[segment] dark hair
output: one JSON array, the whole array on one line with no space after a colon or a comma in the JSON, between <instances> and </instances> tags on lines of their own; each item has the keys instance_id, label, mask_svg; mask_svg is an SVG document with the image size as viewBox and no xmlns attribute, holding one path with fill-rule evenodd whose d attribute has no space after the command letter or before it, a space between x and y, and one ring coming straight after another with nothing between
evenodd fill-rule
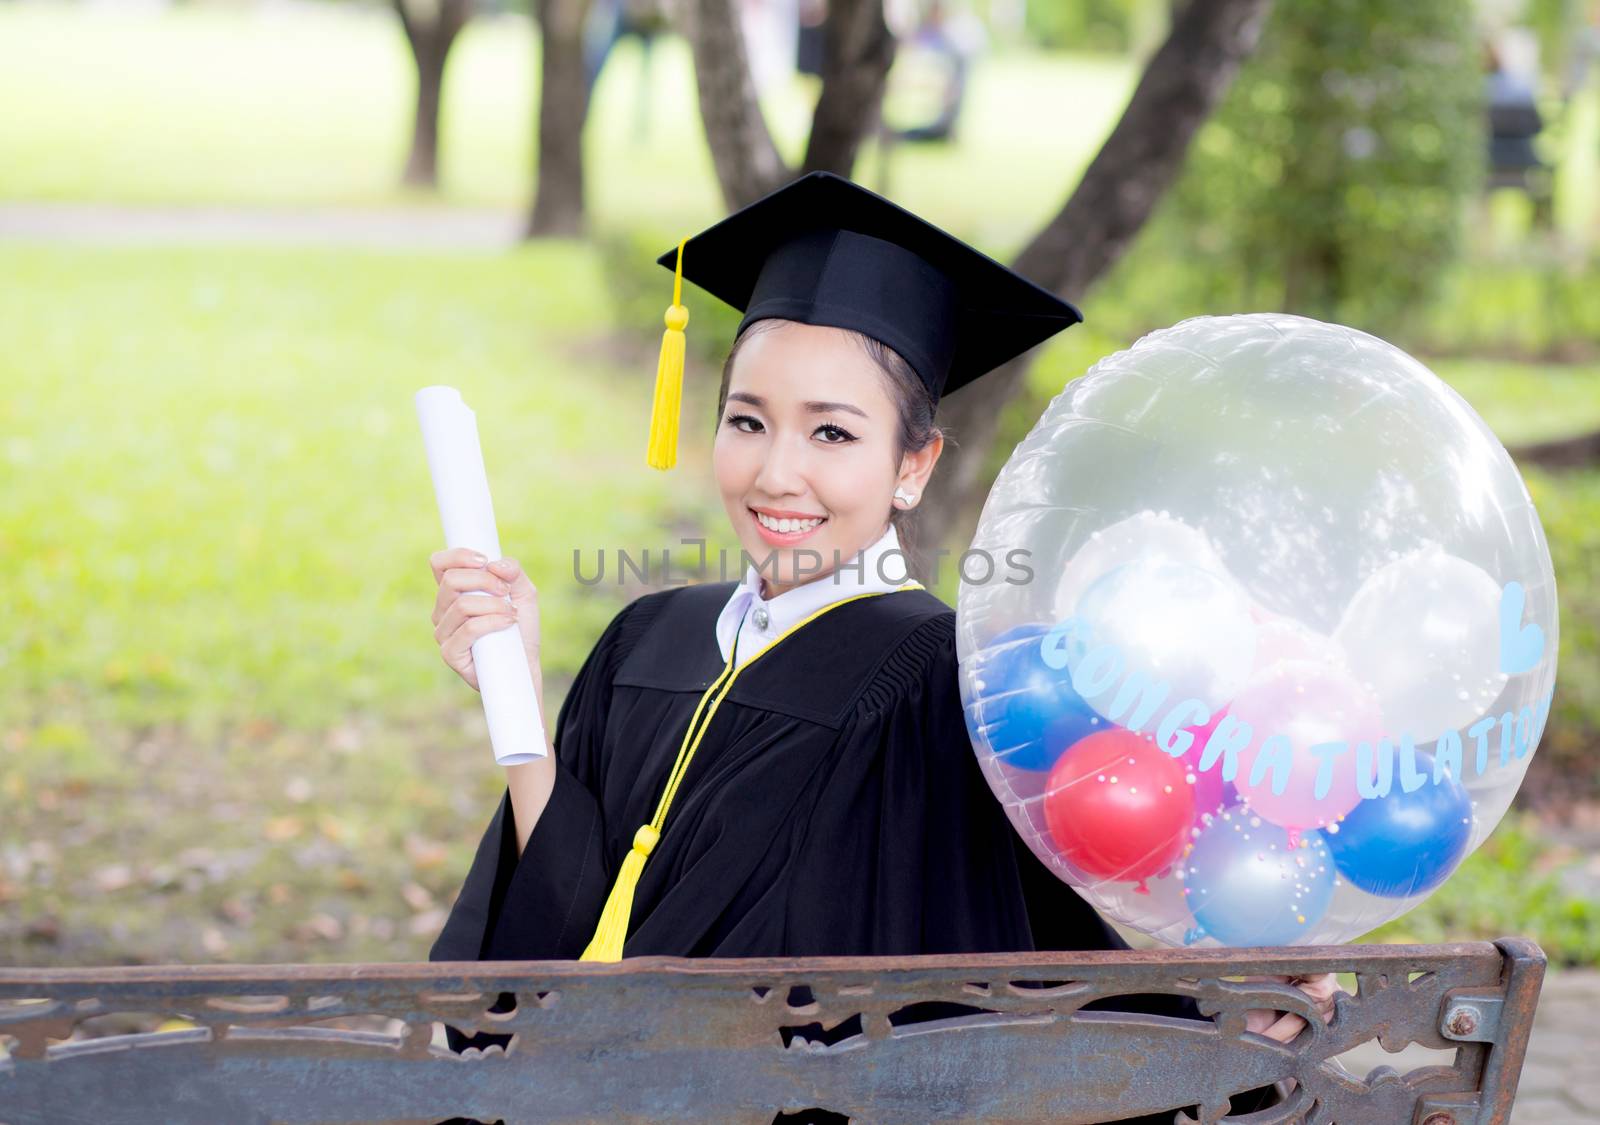
<instances>
[{"instance_id":1,"label":"dark hair","mask_svg":"<svg viewBox=\"0 0 1600 1125\"><path fill-rule=\"evenodd\" d=\"M899 421L895 457L896 468L905 454L923 451L938 435L948 437L934 422L936 406L925 385L906 359L894 349L874 338L854 330L840 329L856 340L881 374L885 388L896 407ZM723 366L717 406L716 424L720 426L734 362L744 342L753 336L789 321L778 318L764 318L754 322L735 338ZM915 509L891 508L889 515L914 576L920 577L911 561Z\"/></svg>"}]
</instances>

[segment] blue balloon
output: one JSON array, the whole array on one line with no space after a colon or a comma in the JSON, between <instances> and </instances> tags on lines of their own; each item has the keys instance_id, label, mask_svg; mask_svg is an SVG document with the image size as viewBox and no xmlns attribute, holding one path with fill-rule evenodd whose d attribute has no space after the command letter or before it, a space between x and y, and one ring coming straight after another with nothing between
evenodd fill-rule
<instances>
[{"instance_id":1,"label":"blue balloon","mask_svg":"<svg viewBox=\"0 0 1600 1125\"><path fill-rule=\"evenodd\" d=\"M1188 854L1180 862L1185 901L1197 925L1189 940L1203 933L1228 946L1289 945L1308 936L1326 912L1334 891L1334 862L1321 832L1302 829L1293 848L1287 831L1240 807L1222 811L1200 830Z\"/></svg>"},{"instance_id":2,"label":"blue balloon","mask_svg":"<svg viewBox=\"0 0 1600 1125\"><path fill-rule=\"evenodd\" d=\"M1112 726L1089 706L1073 687L1070 668L1052 668L1042 660L1042 642L1052 627L1032 622L1006 630L972 657L967 679L971 687L971 698L964 711L973 742L988 746L1003 763L1022 770L1047 771L1067 748L1091 733Z\"/></svg>"},{"instance_id":3,"label":"blue balloon","mask_svg":"<svg viewBox=\"0 0 1600 1125\"><path fill-rule=\"evenodd\" d=\"M1398 775L1394 777L1387 796L1364 799L1328 832L1328 845L1340 873L1359 889L1384 897L1403 898L1435 888L1456 868L1465 854L1471 833L1472 814L1469 796L1463 786L1452 777L1443 777L1438 784L1432 782L1433 757L1418 751L1416 770L1428 780L1409 794L1402 791Z\"/></svg>"}]
</instances>

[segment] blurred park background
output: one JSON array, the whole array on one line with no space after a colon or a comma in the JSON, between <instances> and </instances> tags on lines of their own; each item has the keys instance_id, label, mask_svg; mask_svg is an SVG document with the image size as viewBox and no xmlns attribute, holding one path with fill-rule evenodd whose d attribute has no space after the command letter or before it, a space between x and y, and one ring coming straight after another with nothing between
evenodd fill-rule
<instances>
[{"instance_id":1,"label":"blurred park background","mask_svg":"<svg viewBox=\"0 0 1600 1125\"><path fill-rule=\"evenodd\" d=\"M1049 399L1098 358L1189 315L1282 309L1363 327L1419 355L1481 413L1517 457L1550 539L1561 599L1560 665L1552 717L1514 813L1439 894L1376 937L1422 941L1527 933L1562 964L1600 963L1600 2L1583 0L989 0L891 3L797 0L285 2L6 2L0 6L0 961L10 965L423 960L500 793L477 696L441 663L432 634L429 554L443 544L411 396L428 383L453 383L477 412L505 552L522 560L541 588L550 711L611 614L640 588L573 580L573 551L674 545L685 536L735 551L707 471L717 368L736 320L696 298L680 469L654 474L643 458L656 348L671 281L652 258L793 168L832 165L1010 262L1019 256L1065 285L1088 319L1046 346L1009 394L984 401L994 427L963 445L967 477L930 540L960 545L989 480ZM1161 115L1129 110L1144 88L1172 97ZM1036 237L1054 228L1084 253L1047 254ZM953 567L937 588L954 605Z\"/></svg>"}]
</instances>

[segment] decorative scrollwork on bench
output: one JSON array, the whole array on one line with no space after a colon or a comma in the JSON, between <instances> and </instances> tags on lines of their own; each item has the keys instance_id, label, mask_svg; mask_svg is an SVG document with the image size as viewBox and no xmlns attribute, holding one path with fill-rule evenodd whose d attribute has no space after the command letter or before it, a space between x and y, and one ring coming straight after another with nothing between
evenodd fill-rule
<instances>
[{"instance_id":1,"label":"decorative scrollwork on bench","mask_svg":"<svg viewBox=\"0 0 1600 1125\"><path fill-rule=\"evenodd\" d=\"M1198 1122L1483 1125L1508 1119L1545 963L1535 944L1510 938L1495 944L864 958L713 960L638 958L615 964L567 962L139 967L68 970L0 969L0 1120L19 1125L48 1122L434 1121L453 1116L514 1122L771 1121L775 1112L819 1106L862 1122L1009 1121L1094 1122L1191 1107ZM1237 978L1330 971L1354 973L1355 987L1325 1026L1303 993L1286 985ZM1340 1057L1373 1039L1391 1053L1413 1044L1439 1052L1440 1065L1352 1074ZM1297 1011L1308 1028L1287 1046L1245 1030L1249 1008ZM1278 1084L1285 1095L1272 1108L1228 1119L1230 1096ZM1189 998L1206 1019L1182 1019L1144 1011L1171 997ZM478 1045L456 1052L446 1044L446 1025Z\"/></svg>"}]
</instances>

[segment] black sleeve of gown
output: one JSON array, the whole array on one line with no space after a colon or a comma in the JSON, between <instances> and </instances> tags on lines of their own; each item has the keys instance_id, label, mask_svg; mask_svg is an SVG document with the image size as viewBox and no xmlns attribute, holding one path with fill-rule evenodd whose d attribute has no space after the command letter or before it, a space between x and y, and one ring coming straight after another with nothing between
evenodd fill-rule
<instances>
[{"instance_id":1,"label":"black sleeve of gown","mask_svg":"<svg viewBox=\"0 0 1600 1125\"><path fill-rule=\"evenodd\" d=\"M552 794L519 858L517 853L514 815L508 788L504 790L448 918L429 955L430 961L552 959L577 958L586 946L610 889L602 853L603 813L594 793L599 790L603 765L601 746L615 674L632 631L626 626L637 601L621 610L601 635L563 700L555 725L556 772Z\"/></svg>"}]
</instances>

